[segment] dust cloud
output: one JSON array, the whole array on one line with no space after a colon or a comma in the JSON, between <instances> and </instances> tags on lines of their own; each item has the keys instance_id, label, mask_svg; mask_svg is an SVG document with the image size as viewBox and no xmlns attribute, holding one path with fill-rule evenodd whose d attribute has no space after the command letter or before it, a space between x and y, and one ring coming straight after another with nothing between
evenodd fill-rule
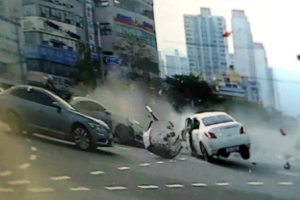
<instances>
[{"instance_id":1,"label":"dust cloud","mask_svg":"<svg viewBox=\"0 0 300 200\"><path fill-rule=\"evenodd\" d=\"M166 125L170 120L175 126L176 131L181 131L184 127L185 119L200 109L196 108L186 107L181 114L177 113L170 104L158 95L159 91L153 91L141 81L130 81L123 79L117 74L111 74L103 86L99 87L93 91L89 91L90 96L94 99L100 102L111 111L116 114L123 117L128 117L137 121L144 127L147 127L149 121L148 114L145 108L146 104L150 106L159 119L165 121ZM300 147L300 134L297 133L299 129L298 122L291 123L290 120L282 120L282 118L266 116L265 111L259 110L249 104L239 103L238 101L233 103L225 109L223 105L218 106L218 109L225 110L237 120L245 126L251 139L251 153L254 160L261 160L272 163L283 162L286 160L286 156L292 157L292 160L297 159ZM281 128L287 131L287 136L282 136L279 130Z\"/></svg>"}]
</instances>

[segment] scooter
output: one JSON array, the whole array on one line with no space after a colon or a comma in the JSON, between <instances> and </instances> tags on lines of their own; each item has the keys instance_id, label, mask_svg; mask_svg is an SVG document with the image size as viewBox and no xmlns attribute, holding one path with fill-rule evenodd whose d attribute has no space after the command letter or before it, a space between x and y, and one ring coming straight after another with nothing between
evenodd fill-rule
<instances>
[{"instance_id":1,"label":"scooter","mask_svg":"<svg viewBox=\"0 0 300 200\"><path fill-rule=\"evenodd\" d=\"M171 159L175 158L180 152L182 148L181 142L180 140L180 136L175 133L174 128L174 124L170 121L166 124L158 119L149 106L146 106L147 111L151 114L149 116L151 120L148 127L146 131L144 131L143 136L143 142L146 149L150 152L154 154L164 158Z\"/></svg>"}]
</instances>

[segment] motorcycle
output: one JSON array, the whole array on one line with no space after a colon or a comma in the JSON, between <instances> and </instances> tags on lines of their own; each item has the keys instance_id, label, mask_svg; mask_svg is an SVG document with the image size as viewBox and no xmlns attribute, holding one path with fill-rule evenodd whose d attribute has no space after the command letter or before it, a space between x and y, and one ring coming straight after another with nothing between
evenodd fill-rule
<instances>
[{"instance_id":1,"label":"motorcycle","mask_svg":"<svg viewBox=\"0 0 300 200\"><path fill-rule=\"evenodd\" d=\"M143 137L143 142L146 149L150 152L154 154L164 158L171 159L175 158L180 152L182 149L181 141L180 140L180 136L176 134L174 128L175 128L173 123L169 121L168 122L167 124L162 121L159 120L153 112L151 108L148 106L146 106L147 111L150 113L149 118L151 119L148 127L145 132L144 130Z\"/></svg>"}]
</instances>

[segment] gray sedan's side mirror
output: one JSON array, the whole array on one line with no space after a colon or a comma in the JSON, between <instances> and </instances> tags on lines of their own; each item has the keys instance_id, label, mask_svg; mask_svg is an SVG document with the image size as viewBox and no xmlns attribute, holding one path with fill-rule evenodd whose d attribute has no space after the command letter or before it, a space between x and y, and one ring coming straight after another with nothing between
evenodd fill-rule
<instances>
[{"instance_id":1,"label":"gray sedan's side mirror","mask_svg":"<svg viewBox=\"0 0 300 200\"><path fill-rule=\"evenodd\" d=\"M61 108L59 104L57 102L53 102L52 105L54 107L58 109L56 110L60 113L61 112Z\"/></svg>"}]
</instances>

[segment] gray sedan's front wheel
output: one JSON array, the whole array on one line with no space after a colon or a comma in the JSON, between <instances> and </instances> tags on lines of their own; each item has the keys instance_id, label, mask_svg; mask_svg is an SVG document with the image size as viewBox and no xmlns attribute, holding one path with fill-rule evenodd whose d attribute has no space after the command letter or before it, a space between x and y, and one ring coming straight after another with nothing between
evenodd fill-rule
<instances>
[{"instance_id":1,"label":"gray sedan's front wheel","mask_svg":"<svg viewBox=\"0 0 300 200\"><path fill-rule=\"evenodd\" d=\"M90 134L86 128L82 126L76 126L73 130L74 141L77 147L82 150L85 151L89 151L94 150L96 149L96 145L95 145L93 140Z\"/></svg>"}]
</instances>

